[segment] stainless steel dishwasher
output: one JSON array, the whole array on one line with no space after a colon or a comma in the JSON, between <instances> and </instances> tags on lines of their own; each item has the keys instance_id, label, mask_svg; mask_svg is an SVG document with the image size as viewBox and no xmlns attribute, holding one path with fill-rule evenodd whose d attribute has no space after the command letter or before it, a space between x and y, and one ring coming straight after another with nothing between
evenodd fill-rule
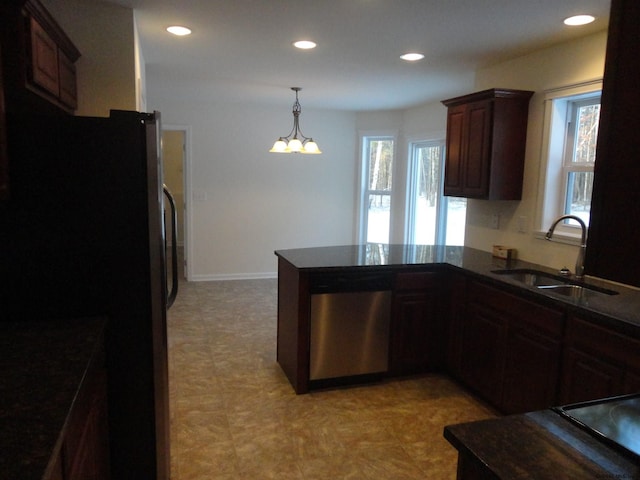
<instances>
[{"instance_id":1,"label":"stainless steel dishwasher","mask_svg":"<svg viewBox=\"0 0 640 480\"><path fill-rule=\"evenodd\" d=\"M391 308L391 274L386 272L381 274L349 272L342 273L320 274L311 279L310 352L310 381L348 377L362 376L366 379L388 371L389 339Z\"/></svg>"}]
</instances>

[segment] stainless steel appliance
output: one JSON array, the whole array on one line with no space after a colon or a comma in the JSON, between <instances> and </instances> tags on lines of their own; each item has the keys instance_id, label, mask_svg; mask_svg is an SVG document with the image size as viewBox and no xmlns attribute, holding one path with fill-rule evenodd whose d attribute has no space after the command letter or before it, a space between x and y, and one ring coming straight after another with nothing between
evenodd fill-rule
<instances>
[{"instance_id":1,"label":"stainless steel appliance","mask_svg":"<svg viewBox=\"0 0 640 480\"><path fill-rule=\"evenodd\" d=\"M85 117L62 114L7 111L7 144L11 167L11 195L0 210L0 276L6 280L0 290L0 321L22 321L108 316L106 336L111 478L169 479L169 412L166 310L175 297L177 282L174 276L171 293L167 292L167 275L160 140L160 115L112 110L109 117Z\"/></svg>"},{"instance_id":2,"label":"stainless steel appliance","mask_svg":"<svg viewBox=\"0 0 640 480\"><path fill-rule=\"evenodd\" d=\"M169 261L165 262L165 279L167 295L166 300L166 306L167 310L172 306L177 296L178 290L178 264L177 241L177 212L175 199L167 186L163 183L163 189L164 197L169 207L168 213L165 206L163 222L164 226L165 250L165 258L169 258L171 265L170 269L168 266ZM169 244L168 240L166 220L167 212L169 216L169 228L171 243ZM169 270L171 274L171 279L169 282ZM167 253L170 246L170 253Z\"/></svg>"},{"instance_id":3,"label":"stainless steel appliance","mask_svg":"<svg viewBox=\"0 0 640 480\"><path fill-rule=\"evenodd\" d=\"M636 460L640 460L640 394L633 394L578 403L554 408L554 410L572 422L578 425L608 445L626 453Z\"/></svg>"},{"instance_id":4,"label":"stainless steel appliance","mask_svg":"<svg viewBox=\"0 0 640 480\"><path fill-rule=\"evenodd\" d=\"M391 300L390 275L337 274L339 275L327 275L312 280L310 350L310 381L359 376L369 377L386 372L388 368L388 358Z\"/></svg>"}]
</instances>

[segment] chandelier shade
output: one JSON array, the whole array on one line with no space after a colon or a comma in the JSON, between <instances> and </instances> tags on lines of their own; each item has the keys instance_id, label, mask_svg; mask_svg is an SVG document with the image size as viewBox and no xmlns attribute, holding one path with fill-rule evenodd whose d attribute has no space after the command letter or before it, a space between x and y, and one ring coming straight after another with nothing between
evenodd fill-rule
<instances>
[{"instance_id":1,"label":"chandelier shade","mask_svg":"<svg viewBox=\"0 0 640 480\"><path fill-rule=\"evenodd\" d=\"M293 107L293 127L291 131L288 135L278 138L269 152L274 153L291 153L314 154L318 154L322 153L317 144L311 137L304 136L299 126L299 117L301 113L301 106L298 99L298 92L302 89L299 87L291 87L291 90L295 91L296 98Z\"/></svg>"}]
</instances>

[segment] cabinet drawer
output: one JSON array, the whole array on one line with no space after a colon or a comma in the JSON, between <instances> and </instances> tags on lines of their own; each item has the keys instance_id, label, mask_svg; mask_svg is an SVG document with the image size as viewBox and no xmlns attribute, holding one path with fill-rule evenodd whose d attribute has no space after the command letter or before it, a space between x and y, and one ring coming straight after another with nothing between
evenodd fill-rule
<instances>
[{"instance_id":1,"label":"cabinet drawer","mask_svg":"<svg viewBox=\"0 0 640 480\"><path fill-rule=\"evenodd\" d=\"M516 296L487 285L476 282L471 282L469 290L469 301L486 306L494 311L508 314L510 321L510 326L517 328L520 322L534 328L541 333L559 338L562 334L564 326L564 313L560 311Z\"/></svg>"},{"instance_id":2,"label":"cabinet drawer","mask_svg":"<svg viewBox=\"0 0 640 480\"><path fill-rule=\"evenodd\" d=\"M602 326L597 325L583 318L572 316L569 320L567 330L567 338L569 344L598 356L603 356L622 365L627 365L635 369L640 369L640 343L636 340L615 332Z\"/></svg>"},{"instance_id":3,"label":"cabinet drawer","mask_svg":"<svg viewBox=\"0 0 640 480\"><path fill-rule=\"evenodd\" d=\"M437 280L438 276L437 272L404 272L396 274L394 281L394 290L420 290L428 288L433 288Z\"/></svg>"}]
</instances>

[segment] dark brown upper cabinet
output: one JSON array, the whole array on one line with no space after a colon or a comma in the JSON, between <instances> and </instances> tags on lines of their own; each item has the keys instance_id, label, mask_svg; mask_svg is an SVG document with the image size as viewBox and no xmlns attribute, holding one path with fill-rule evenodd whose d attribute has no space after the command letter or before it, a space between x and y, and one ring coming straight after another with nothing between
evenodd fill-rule
<instances>
[{"instance_id":1,"label":"dark brown upper cabinet","mask_svg":"<svg viewBox=\"0 0 640 480\"><path fill-rule=\"evenodd\" d=\"M23 13L27 27L27 51L28 55L26 59L27 79L27 87L34 88L36 92L69 111L75 110L77 106L77 93L75 63L81 54L68 37L46 10L37 2L30 0L24 4Z\"/></svg>"},{"instance_id":2,"label":"dark brown upper cabinet","mask_svg":"<svg viewBox=\"0 0 640 480\"><path fill-rule=\"evenodd\" d=\"M528 91L495 88L442 101L448 107L444 195L491 200L521 200L529 100L534 92Z\"/></svg>"},{"instance_id":3,"label":"dark brown upper cabinet","mask_svg":"<svg viewBox=\"0 0 640 480\"><path fill-rule=\"evenodd\" d=\"M3 48L5 83L6 108L8 112L52 112L50 108L46 107L33 98L45 99L47 103L67 113L73 113L77 107L77 88L75 63L81 55L70 39L51 15L38 0L8 0L0 6L2 19L1 37Z\"/></svg>"},{"instance_id":4,"label":"dark brown upper cabinet","mask_svg":"<svg viewBox=\"0 0 640 480\"><path fill-rule=\"evenodd\" d=\"M637 248L640 243L640 189L637 184L640 177L640 143L637 137L640 130L640 89L637 82L640 77L640 29L640 3L636 0L612 0L603 83L600 124L596 155L589 230L585 267L588 274L640 287L640 255Z\"/></svg>"}]
</instances>

